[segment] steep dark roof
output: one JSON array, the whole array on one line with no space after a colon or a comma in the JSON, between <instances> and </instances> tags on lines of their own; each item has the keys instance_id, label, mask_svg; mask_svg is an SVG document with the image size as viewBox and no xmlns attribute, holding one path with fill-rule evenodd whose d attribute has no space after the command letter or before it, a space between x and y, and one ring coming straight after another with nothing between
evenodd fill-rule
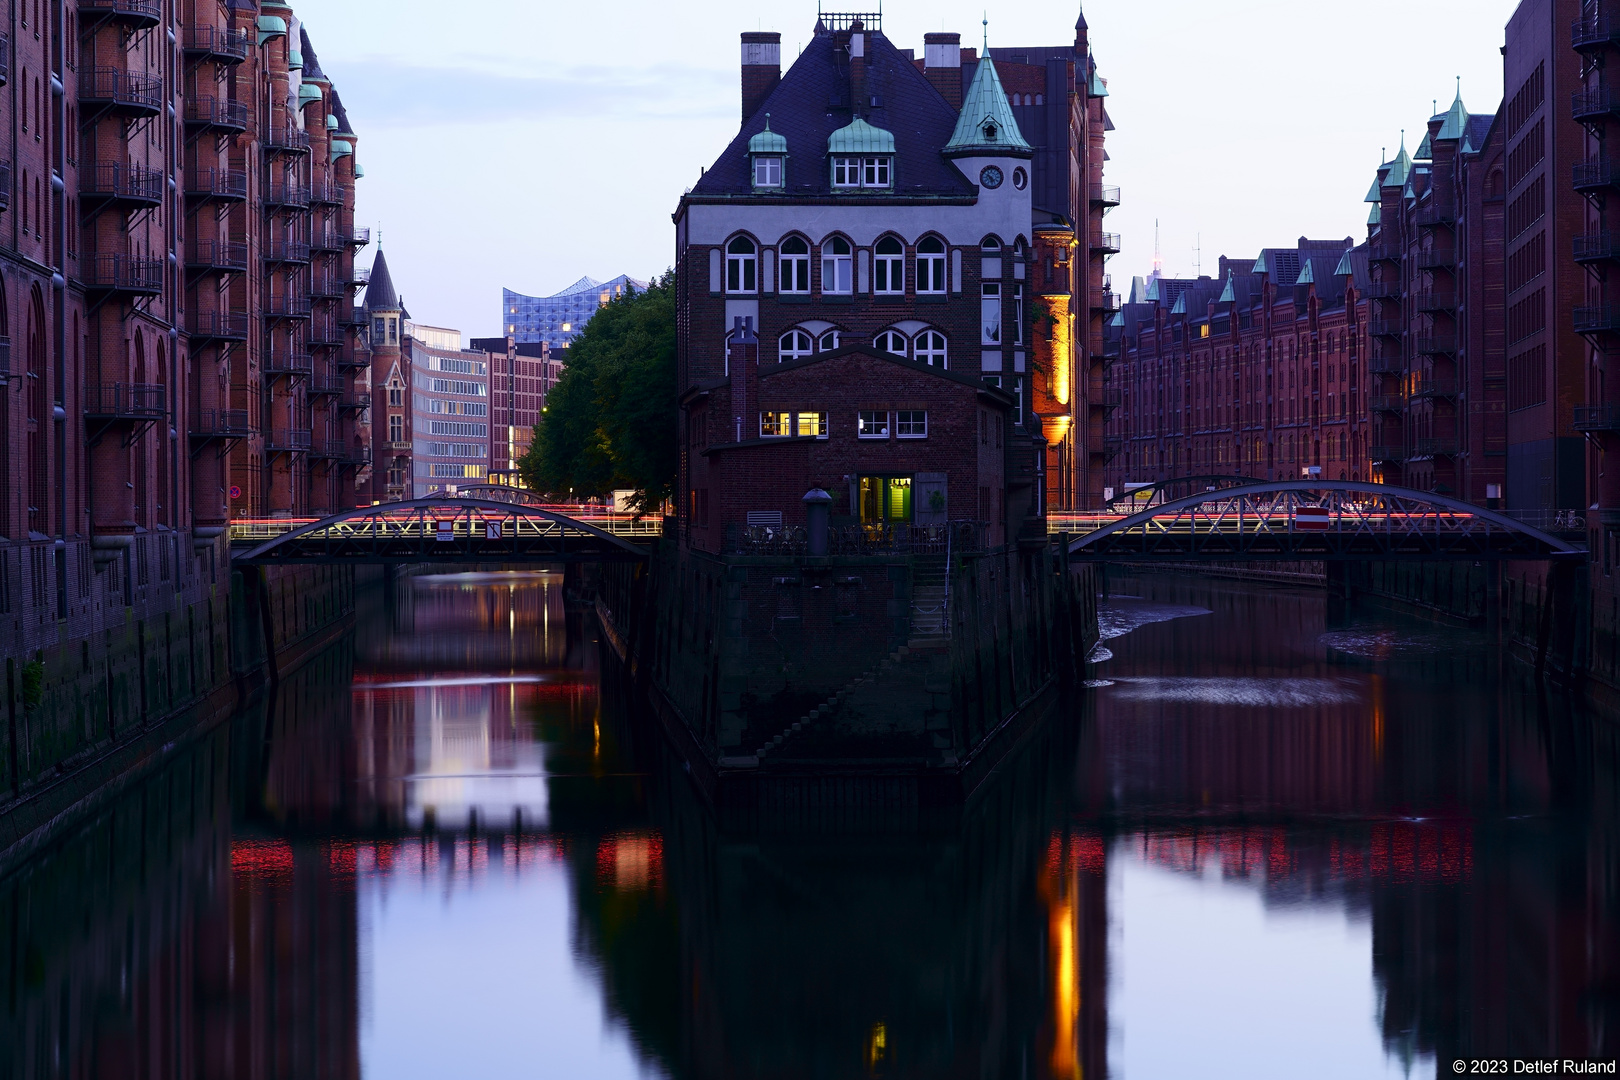
<instances>
[{"instance_id":1,"label":"steep dark roof","mask_svg":"<svg viewBox=\"0 0 1620 1080\"><path fill-rule=\"evenodd\" d=\"M747 142L764 129L768 112L772 130L786 138L788 146L786 194L799 197L831 194L826 148L829 136L852 121L848 60L839 52L830 33L818 32L776 87L692 190L694 196L740 195L753 192ZM895 194L972 196L976 189L941 155L959 116L919 70L879 32L866 33L867 88L880 104L860 111L869 124L892 133L896 141Z\"/></svg>"},{"instance_id":2,"label":"steep dark roof","mask_svg":"<svg viewBox=\"0 0 1620 1080\"><path fill-rule=\"evenodd\" d=\"M303 75L303 82L318 80L329 83L330 81L323 73L306 28L300 25L300 51L304 62Z\"/></svg>"},{"instance_id":3,"label":"steep dark roof","mask_svg":"<svg viewBox=\"0 0 1620 1080\"><path fill-rule=\"evenodd\" d=\"M366 311L389 310L399 310L401 305L383 251L379 248L374 261L364 303Z\"/></svg>"},{"instance_id":4,"label":"steep dark roof","mask_svg":"<svg viewBox=\"0 0 1620 1080\"><path fill-rule=\"evenodd\" d=\"M330 96L330 111L338 119L338 133L353 135L354 133L338 91L333 87Z\"/></svg>"}]
</instances>

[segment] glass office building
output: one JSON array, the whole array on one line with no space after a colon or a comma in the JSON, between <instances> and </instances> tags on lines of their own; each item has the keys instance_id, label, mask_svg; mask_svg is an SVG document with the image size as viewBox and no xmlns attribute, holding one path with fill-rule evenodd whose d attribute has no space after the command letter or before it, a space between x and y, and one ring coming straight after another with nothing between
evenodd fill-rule
<instances>
[{"instance_id":1,"label":"glass office building","mask_svg":"<svg viewBox=\"0 0 1620 1080\"><path fill-rule=\"evenodd\" d=\"M503 288L503 308L502 325L507 333L519 344L545 343L558 350L570 344L595 312L630 286L642 291L648 283L622 275L610 281L600 282L587 276L558 293L544 297L532 297Z\"/></svg>"}]
</instances>

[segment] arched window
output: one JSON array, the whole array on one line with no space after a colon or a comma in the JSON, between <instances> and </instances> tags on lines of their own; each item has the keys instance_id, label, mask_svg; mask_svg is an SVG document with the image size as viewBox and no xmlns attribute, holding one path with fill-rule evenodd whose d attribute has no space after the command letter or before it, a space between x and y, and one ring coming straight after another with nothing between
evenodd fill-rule
<instances>
[{"instance_id":1,"label":"arched window","mask_svg":"<svg viewBox=\"0 0 1620 1080\"><path fill-rule=\"evenodd\" d=\"M780 292L787 294L808 294L810 290L810 248L807 240L797 236L790 236L782 241L780 248L781 257L780 261L781 271Z\"/></svg>"},{"instance_id":2,"label":"arched window","mask_svg":"<svg viewBox=\"0 0 1620 1080\"><path fill-rule=\"evenodd\" d=\"M919 242L917 260L917 291L921 294L943 295L946 291L946 251L944 243L936 237L928 237Z\"/></svg>"},{"instance_id":3,"label":"arched window","mask_svg":"<svg viewBox=\"0 0 1620 1080\"><path fill-rule=\"evenodd\" d=\"M1002 248L1002 243L999 237L992 234L984 238L981 242L981 250L988 254L999 254Z\"/></svg>"},{"instance_id":4,"label":"arched window","mask_svg":"<svg viewBox=\"0 0 1620 1080\"><path fill-rule=\"evenodd\" d=\"M908 356L908 343L902 334L894 330L885 330L875 336L874 345L878 350L903 357Z\"/></svg>"},{"instance_id":5,"label":"arched window","mask_svg":"<svg viewBox=\"0 0 1620 1080\"><path fill-rule=\"evenodd\" d=\"M784 362L809 356L814 353L814 345L810 334L802 329L793 329L782 335L779 341L779 359Z\"/></svg>"},{"instance_id":6,"label":"arched window","mask_svg":"<svg viewBox=\"0 0 1620 1080\"><path fill-rule=\"evenodd\" d=\"M817 345L818 352L826 352L834 350L839 347L839 331L835 330L830 330L823 333L818 340Z\"/></svg>"},{"instance_id":7,"label":"arched window","mask_svg":"<svg viewBox=\"0 0 1620 1080\"><path fill-rule=\"evenodd\" d=\"M833 236L822 243L822 295L848 295L852 293L852 247L845 238Z\"/></svg>"},{"instance_id":8,"label":"arched window","mask_svg":"<svg viewBox=\"0 0 1620 1080\"><path fill-rule=\"evenodd\" d=\"M740 236L733 239L727 246L727 273L726 280L728 293L754 293L757 287L756 282L757 259L755 245L746 237Z\"/></svg>"},{"instance_id":9,"label":"arched window","mask_svg":"<svg viewBox=\"0 0 1620 1080\"><path fill-rule=\"evenodd\" d=\"M875 249L875 260L874 291L879 294L897 295L905 293L904 256L904 249L900 241L893 237L885 237L877 242Z\"/></svg>"},{"instance_id":10,"label":"arched window","mask_svg":"<svg viewBox=\"0 0 1620 1080\"><path fill-rule=\"evenodd\" d=\"M935 330L925 330L915 337L915 359L933 366L948 368L946 339L943 333Z\"/></svg>"}]
</instances>

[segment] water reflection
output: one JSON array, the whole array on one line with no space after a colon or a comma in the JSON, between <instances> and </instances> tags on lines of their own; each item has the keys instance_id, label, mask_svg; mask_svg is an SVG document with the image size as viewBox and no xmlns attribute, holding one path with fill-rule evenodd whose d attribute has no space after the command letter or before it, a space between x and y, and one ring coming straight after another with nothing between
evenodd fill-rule
<instances>
[{"instance_id":1,"label":"water reflection","mask_svg":"<svg viewBox=\"0 0 1620 1080\"><path fill-rule=\"evenodd\" d=\"M1070 717L1046 727L956 823L901 835L719 831L659 742L603 694L591 624L564 608L560 579L539 575L420 577L374 599L353 637L281 687L274 701L207 735L68 842L0 882L0 971L5 973L1 1076L1167 1077L1343 1076L1447 1075L1454 1056L1614 1056L1620 1049L1620 853L1616 849L1616 729L1524 684L1480 640L1376 619L1328 629L1319 594L1176 579L1132 581L1109 607L1112 655Z\"/></svg>"}]
</instances>

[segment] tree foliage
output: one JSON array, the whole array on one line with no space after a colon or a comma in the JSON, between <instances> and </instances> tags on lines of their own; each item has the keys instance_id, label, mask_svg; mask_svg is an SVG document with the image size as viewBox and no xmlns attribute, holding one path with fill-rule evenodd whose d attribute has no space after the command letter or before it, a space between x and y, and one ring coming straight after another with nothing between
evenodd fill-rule
<instances>
[{"instance_id":1,"label":"tree foliage","mask_svg":"<svg viewBox=\"0 0 1620 1080\"><path fill-rule=\"evenodd\" d=\"M653 512L672 495L677 474L677 442L675 280L672 270L641 293L629 288L592 317L570 347L564 372L550 393L530 450L517 464L524 483L533 490L557 496L602 497L617 489L635 490L634 507L638 512Z\"/></svg>"}]
</instances>

